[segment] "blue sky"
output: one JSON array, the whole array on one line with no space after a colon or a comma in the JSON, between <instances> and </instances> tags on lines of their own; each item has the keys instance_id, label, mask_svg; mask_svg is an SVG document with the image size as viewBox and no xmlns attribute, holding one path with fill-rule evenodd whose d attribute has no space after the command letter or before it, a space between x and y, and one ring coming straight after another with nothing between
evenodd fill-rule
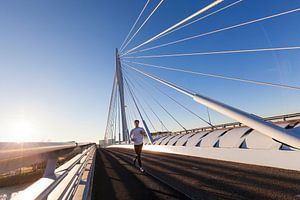
<instances>
[{"instance_id":1,"label":"blue sky","mask_svg":"<svg viewBox=\"0 0 300 200\"><path fill-rule=\"evenodd\" d=\"M0 2L0 119L0 141L13 140L17 137L37 141L96 141L104 136L110 94L115 66L114 54L115 48L120 46L145 2L140 0L101 0L73 1L69 0L37 1L6 0ZM245 54L199 56L174 58L136 59L136 61L211 73L299 86L300 62L300 50L282 52L254 53ZM216 79L182 74L143 67L139 68L193 90L250 112L263 116L268 116L287 113L299 112L300 100L299 91L251 85ZM143 53L145 55L210 51L299 45L300 33L299 25L300 11L288 15L236 29ZM292 0L245 0L231 8L147 45L147 47L243 22L300 7L300 2ZM157 34L180 20L212 2L211 0L166 0L128 47L132 47ZM157 96L187 128L205 125L181 110L162 96ZM205 117L205 109L188 98L166 88L161 88ZM211 111L213 123L227 122L231 120ZM155 110L162 115L167 125L175 130L179 128L154 105ZM234 0L225 1L207 13L234 2ZM153 0L146 11L150 12L158 1ZM27 129L27 137L18 134L21 128ZM137 91L138 95L147 95ZM130 72L133 79L136 75Z\"/></svg>"}]
</instances>

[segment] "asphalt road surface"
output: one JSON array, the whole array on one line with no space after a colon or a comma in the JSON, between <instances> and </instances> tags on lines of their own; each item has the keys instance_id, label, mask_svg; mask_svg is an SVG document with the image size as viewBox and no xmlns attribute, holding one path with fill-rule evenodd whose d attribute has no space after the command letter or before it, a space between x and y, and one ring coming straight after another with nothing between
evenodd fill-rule
<instances>
[{"instance_id":1,"label":"asphalt road surface","mask_svg":"<svg viewBox=\"0 0 300 200\"><path fill-rule=\"evenodd\" d=\"M206 199L210 200L219 199L234 199L238 200L249 199L253 200L255 199L270 200L274 199L287 200L294 200L296 195L300 193L300 172L245 164L186 156L164 153L143 151L142 155L143 165L147 172L163 181L161 182L149 175L140 173L130 162L135 155L132 149L111 148L107 150L99 150L97 156L93 191L94 199L182 199L189 197L192 199ZM168 187L163 182L169 183Z\"/></svg>"},{"instance_id":2,"label":"asphalt road surface","mask_svg":"<svg viewBox=\"0 0 300 200\"><path fill-rule=\"evenodd\" d=\"M137 167L133 166L132 159L128 160L121 158L116 154L106 150L99 149L96 156L95 171L93 182L93 199L109 200L120 199L127 199L133 200L137 199L144 200L167 199L174 200L187 199L184 195L165 184L148 175L139 171Z\"/></svg>"}]
</instances>

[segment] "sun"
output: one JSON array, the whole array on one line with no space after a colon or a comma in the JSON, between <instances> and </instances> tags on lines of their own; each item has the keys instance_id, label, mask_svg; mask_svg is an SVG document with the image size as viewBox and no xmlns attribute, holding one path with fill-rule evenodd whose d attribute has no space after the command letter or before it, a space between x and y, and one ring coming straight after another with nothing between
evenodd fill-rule
<instances>
[{"instance_id":1,"label":"sun","mask_svg":"<svg viewBox=\"0 0 300 200\"><path fill-rule=\"evenodd\" d=\"M14 122L13 121L12 128L13 128L11 138L14 142L21 142L30 141L32 135L34 130L33 125L33 123L29 120L24 119L20 119Z\"/></svg>"}]
</instances>

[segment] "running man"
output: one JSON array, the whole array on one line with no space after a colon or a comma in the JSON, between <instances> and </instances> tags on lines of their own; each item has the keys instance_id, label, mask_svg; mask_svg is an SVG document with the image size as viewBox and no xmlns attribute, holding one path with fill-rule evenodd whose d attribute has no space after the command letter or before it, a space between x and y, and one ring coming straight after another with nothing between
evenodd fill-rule
<instances>
[{"instance_id":1,"label":"running man","mask_svg":"<svg viewBox=\"0 0 300 200\"><path fill-rule=\"evenodd\" d=\"M134 148L137 155L134 160L134 166L136 162L137 159L140 169L141 172L144 172L144 169L142 168L141 155L143 144L143 136L146 134L144 128L140 127L139 126L139 120L134 120L135 128L131 130L130 135L131 140L134 142Z\"/></svg>"}]
</instances>

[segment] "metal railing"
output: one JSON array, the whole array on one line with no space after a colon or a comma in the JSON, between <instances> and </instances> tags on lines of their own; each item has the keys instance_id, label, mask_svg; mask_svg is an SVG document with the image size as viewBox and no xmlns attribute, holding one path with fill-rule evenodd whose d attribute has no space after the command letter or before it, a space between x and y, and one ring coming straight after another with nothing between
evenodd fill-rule
<instances>
[{"instance_id":1,"label":"metal railing","mask_svg":"<svg viewBox=\"0 0 300 200\"><path fill-rule=\"evenodd\" d=\"M238 127L242 127L246 126L242 123L238 122L233 122L231 123L226 123L222 124L214 125L214 127L209 126L205 127L190 129L186 131L179 131L157 134L157 136L161 136L160 137L168 135L173 135L189 133L193 133L201 131L210 131L215 130L233 128ZM291 123L296 122L296 123L300 123L300 113L292 113L294 114L290 114L275 116L263 118L265 121L269 121L273 123L278 123L288 121Z\"/></svg>"},{"instance_id":2,"label":"metal railing","mask_svg":"<svg viewBox=\"0 0 300 200\"><path fill-rule=\"evenodd\" d=\"M70 199L75 196L81 199L90 199L91 195L91 189L92 179L94 172L94 165L96 145L93 143L74 143L68 143L57 145L53 145L34 147L20 148L4 150L0 150L0 174L6 173L24 167L39 163L47 163L45 168L43 177L38 180L26 189L14 197L14 199ZM70 160L57 168L58 158L66 155L70 157L73 156Z\"/></svg>"},{"instance_id":3,"label":"metal railing","mask_svg":"<svg viewBox=\"0 0 300 200\"><path fill-rule=\"evenodd\" d=\"M89 143L70 143L68 144L55 145L35 147L21 148L4 150L0 150L0 174L14 170L22 167L41 162L45 161L49 162L47 164L46 170L48 170L52 167L50 163L55 166L59 156L65 155L71 152L76 151L80 151L93 145ZM55 168L51 170L54 171Z\"/></svg>"}]
</instances>

